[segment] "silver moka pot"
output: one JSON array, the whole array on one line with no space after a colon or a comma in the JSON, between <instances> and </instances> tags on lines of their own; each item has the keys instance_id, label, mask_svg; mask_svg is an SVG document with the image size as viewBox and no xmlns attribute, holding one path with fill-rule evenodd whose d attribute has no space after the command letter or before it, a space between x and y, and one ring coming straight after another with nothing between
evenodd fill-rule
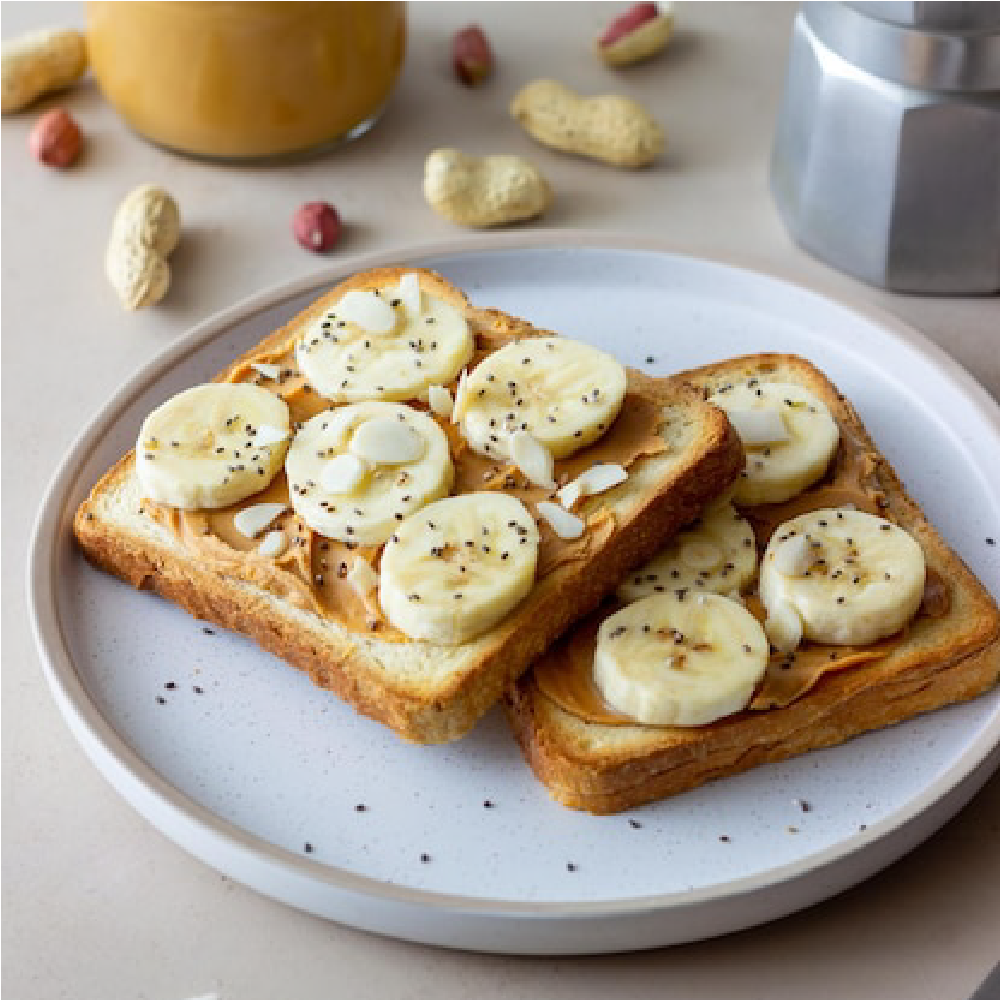
<instances>
[{"instance_id":1,"label":"silver moka pot","mask_svg":"<svg viewBox=\"0 0 1000 1000\"><path fill-rule=\"evenodd\" d=\"M1000 292L1000 3L811 2L803 4L794 25L787 77L771 165L771 190L787 228L802 247L844 272L893 291L932 294L986 294Z\"/></svg>"}]
</instances>

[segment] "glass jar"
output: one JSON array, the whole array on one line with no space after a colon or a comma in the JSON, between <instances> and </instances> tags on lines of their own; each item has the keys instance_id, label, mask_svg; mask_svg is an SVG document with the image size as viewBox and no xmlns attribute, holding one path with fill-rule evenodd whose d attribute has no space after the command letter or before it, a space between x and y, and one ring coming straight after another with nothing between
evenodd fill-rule
<instances>
[{"instance_id":1,"label":"glass jar","mask_svg":"<svg viewBox=\"0 0 1000 1000\"><path fill-rule=\"evenodd\" d=\"M405 3L395 2L89 2L87 36L90 65L107 99L137 133L169 149L215 159L260 159L301 152L362 134L376 121L395 84L404 59L406 27Z\"/></svg>"}]
</instances>

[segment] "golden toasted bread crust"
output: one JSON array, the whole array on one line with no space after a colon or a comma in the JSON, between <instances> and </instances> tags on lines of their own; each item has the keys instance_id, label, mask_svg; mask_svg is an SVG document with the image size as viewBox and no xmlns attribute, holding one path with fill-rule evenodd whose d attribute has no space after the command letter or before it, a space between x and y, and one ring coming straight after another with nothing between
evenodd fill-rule
<instances>
[{"instance_id":1,"label":"golden toasted bread crust","mask_svg":"<svg viewBox=\"0 0 1000 1000\"><path fill-rule=\"evenodd\" d=\"M582 721L561 709L539 691L529 670L505 697L503 707L529 765L555 798L567 806L600 814L613 813L690 789L705 782L844 741L852 737L985 692L1000 680L1000 616L995 601L928 521L883 456L875 472L888 504L887 513L919 541L928 564L947 582L951 606L944 617L917 619L894 650L882 660L826 676L811 692L784 708L738 714L706 726L690 728L612 727ZM875 453L876 448L853 407L821 372L800 357L763 353L729 360L680 374L665 381L712 388L718 379L775 376L807 386L827 404L842 429Z\"/></svg>"},{"instance_id":2,"label":"golden toasted bread crust","mask_svg":"<svg viewBox=\"0 0 1000 1000\"><path fill-rule=\"evenodd\" d=\"M84 552L94 563L136 586L153 590L198 617L249 635L265 649L309 673L315 683L338 694L360 712L387 725L407 740L423 743L447 742L465 734L527 667L575 621L595 608L633 567L647 559L737 476L744 462L740 442L722 412L704 403L700 392L679 382L669 384L629 371L629 389L679 411L698 428L694 441L636 496L627 513L585 562L561 565L537 583L532 593L445 678L427 682L413 679L416 672L386 663L377 643L336 627L319 617L284 605L278 598L223 573L165 539L110 517L108 507L134 480L133 454L126 455L99 481L77 512L73 531ZM399 280L405 269L387 268L362 273L336 287L221 373L222 379L245 359L281 344L350 288L376 286ZM422 279L435 282L435 293L449 299L476 322L524 336L542 335L527 323L496 311L471 309L462 293L438 276L421 271ZM453 652L424 641L396 645L411 652L415 664Z\"/></svg>"}]
</instances>

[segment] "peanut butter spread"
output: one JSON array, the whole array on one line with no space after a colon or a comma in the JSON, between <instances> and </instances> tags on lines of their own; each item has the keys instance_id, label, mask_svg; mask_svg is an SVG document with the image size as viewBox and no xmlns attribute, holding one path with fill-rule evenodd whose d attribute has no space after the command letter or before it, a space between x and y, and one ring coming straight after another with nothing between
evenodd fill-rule
<instances>
[{"instance_id":1,"label":"peanut butter spread","mask_svg":"<svg viewBox=\"0 0 1000 1000\"><path fill-rule=\"evenodd\" d=\"M327 538L309 528L291 509L286 475L281 471L266 489L239 503L219 510L185 511L144 499L143 509L203 559L300 607L325 617L356 633L377 633L380 639L404 642L409 638L388 623L379 606L375 590L362 598L346 578L358 557L366 561L378 572L382 548L365 548ZM620 414L604 436L586 448L555 464L555 477L561 486L598 462L617 463L627 469L641 457L659 454L668 448L660 432L663 424L662 407L641 394L627 392ZM239 361L227 375L227 382L251 381L275 392L288 404L294 427L333 405L309 386L295 364L295 335L281 344ZM531 485L515 467L475 453L467 445L455 425L431 413L447 435L456 473L453 494L497 490L516 496L531 510L536 502L552 498L552 492ZM575 540L560 539L544 519L538 521L540 537L536 581L564 564L587 559L615 529L615 515L606 509L586 515L586 530ZM277 558L257 553L258 539L249 539L235 527L233 519L242 509L266 502L285 502L290 508L271 524L271 529L283 532L287 546ZM469 368L518 336L510 323L491 313L473 314L468 318L476 339L476 351ZM274 379L262 375L253 365L277 366L281 373ZM427 405L412 400L409 405L427 411ZM447 386L455 393L457 378Z\"/></svg>"},{"instance_id":2,"label":"peanut butter spread","mask_svg":"<svg viewBox=\"0 0 1000 1000\"><path fill-rule=\"evenodd\" d=\"M880 457L841 427L840 443L827 474L818 484L786 502L740 509L754 529L758 553L762 554L774 530L785 521L811 510L851 505L862 511L895 520L878 475ZM620 607L612 603L576 626L573 632L551 648L533 668L535 682L540 692L566 711L585 721L616 726L637 726L636 720L610 707L592 679L592 665L600 622ZM828 674L879 660L889 655L905 637L906 630L866 647L828 645L805 641L792 654L772 653L764 676L746 711L761 711L785 707L808 693ZM916 615L927 617L944 617L951 607L946 581L932 568L927 566L923 600ZM766 614L757 595L745 596L745 607L762 623Z\"/></svg>"}]
</instances>

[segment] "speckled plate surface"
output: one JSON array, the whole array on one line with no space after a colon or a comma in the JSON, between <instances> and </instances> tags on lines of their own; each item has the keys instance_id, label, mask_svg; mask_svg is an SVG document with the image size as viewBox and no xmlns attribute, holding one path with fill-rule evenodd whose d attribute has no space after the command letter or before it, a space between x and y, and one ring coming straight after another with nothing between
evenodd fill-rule
<instances>
[{"instance_id":1,"label":"speckled plate surface","mask_svg":"<svg viewBox=\"0 0 1000 1000\"><path fill-rule=\"evenodd\" d=\"M525 767L498 711L456 745L427 748L404 745L241 637L204 625L161 599L133 590L88 566L70 544L71 511L98 477L131 443L144 413L167 396L214 373L349 271L344 266L257 297L200 326L129 381L80 437L57 473L40 514L30 556L29 591L35 630L52 690L69 724L97 766L134 807L193 855L262 892L323 917L406 939L477 950L544 954L605 952L672 944L745 928L822 900L882 868L939 827L970 798L999 762L1000 693L782 764L767 766L662 803L603 819L575 813L553 804ZM981 388L928 342L891 319L862 315L801 288L756 273L607 238L545 234L484 239L350 261L350 271L386 262L437 267L482 306L497 307L612 351L628 364L661 374L741 353L771 350L801 353L825 370L856 405L871 432L943 534L995 594L1000 588L1000 527L1000 411Z\"/></svg>"}]
</instances>

